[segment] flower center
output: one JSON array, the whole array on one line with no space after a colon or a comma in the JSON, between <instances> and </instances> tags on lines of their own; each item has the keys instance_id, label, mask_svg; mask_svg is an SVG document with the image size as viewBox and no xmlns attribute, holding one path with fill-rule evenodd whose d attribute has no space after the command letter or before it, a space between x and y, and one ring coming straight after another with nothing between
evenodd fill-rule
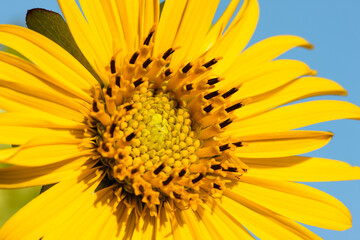
<instances>
[{"instance_id":1,"label":"flower center","mask_svg":"<svg viewBox=\"0 0 360 240\"><path fill-rule=\"evenodd\" d=\"M167 164L163 171L167 174L171 172L173 167L178 167L189 166L189 162L196 162L197 156L194 154L200 146L200 142L196 137L195 131L191 131L191 122L189 112L184 108L178 108L176 100L172 100L169 93L165 93L161 90L157 90L154 97L154 89L148 89L146 93L136 92L129 102L132 109L128 111L120 125L120 130L125 131L125 135L129 135L137 129L137 131L130 145L132 148L130 154L133 159L138 162L143 161L146 171L162 162L166 162Z\"/></svg>"},{"instance_id":2,"label":"flower center","mask_svg":"<svg viewBox=\"0 0 360 240\"><path fill-rule=\"evenodd\" d=\"M103 133L98 136L98 151L101 155L103 164L109 167L108 177L121 185L129 193L141 196L147 205L159 204L161 199L172 197L178 199L187 199L186 205L192 200L197 198L187 191L203 178L204 174L197 172L192 172L188 170L199 166L199 159L196 153L201 145L196 133L192 130L192 124L189 111L185 108L179 107L173 93L160 89L142 87L134 92L124 103L117 107L109 121L105 124L99 123L98 132ZM188 182L192 182L192 186Z\"/></svg>"},{"instance_id":3,"label":"flower center","mask_svg":"<svg viewBox=\"0 0 360 240\"><path fill-rule=\"evenodd\" d=\"M106 87L94 89L94 98L90 115L89 124L94 131L95 145L103 166L106 170L108 179L120 189L121 195L136 196L153 211L162 201L174 201L178 208L195 207L208 196L220 196L225 187L225 182L235 181L239 175L246 171L232 152L235 148L241 146L241 142L224 141L213 138L231 123L232 119L226 115L240 107L242 103L234 103L227 107L223 108L224 100L238 90L232 89L222 93L210 90L222 79L215 77L209 77L208 72L218 59L202 62L185 64L175 73L169 67L170 59L175 49L171 48L156 58L150 58L152 32L138 51L131 55L126 63L120 63L115 55L108 67L109 82Z\"/></svg>"}]
</instances>

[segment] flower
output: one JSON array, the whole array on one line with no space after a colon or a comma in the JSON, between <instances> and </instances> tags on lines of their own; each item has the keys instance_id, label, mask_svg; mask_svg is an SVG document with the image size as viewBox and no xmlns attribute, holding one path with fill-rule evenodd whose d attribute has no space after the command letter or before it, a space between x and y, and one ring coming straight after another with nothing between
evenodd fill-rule
<instances>
[{"instance_id":1,"label":"flower","mask_svg":"<svg viewBox=\"0 0 360 240\"><path fill-rule=\"evenodd\" d=\"M346 91L339 85L327 79L315 77L315 72L302 62L293 60L273 60L284 52L296 46L313 47L306 40L293 36L280 36L269 38L244 50L256 26L259 13L257 0L245 1L229 27L225 29L240 1L232 1L220 19L210 28L218 1L183 1L167 0L160 18L159 1L80 1L82 13L75 1L58 0L75 41L91 67L84 66L65 50L45 37L29 29L6 25L0 25L0 43L15 49L25 56L29 61L4 53L0 53L0 107L8 112L0 114L1 143L19 145L1 152L0 161L14 166L0 170L0 188L12 188L56 184L27 205L9 220L0 231L0 239L81 239L139 238L252 239L250 232L262 239L320 239L297 222L329 229L344 230L351 226L351 215L343 204L327 194L297 182L351 180L360 178L360 169L335 160L296 156L323 147L331 138L333 133L316 131L292 130L320 122L344 118L360 119L360 108L347 102L322 100L286 105L291 102L312 96L333 94L345 95Z\"/></svg>"}]
</instances>

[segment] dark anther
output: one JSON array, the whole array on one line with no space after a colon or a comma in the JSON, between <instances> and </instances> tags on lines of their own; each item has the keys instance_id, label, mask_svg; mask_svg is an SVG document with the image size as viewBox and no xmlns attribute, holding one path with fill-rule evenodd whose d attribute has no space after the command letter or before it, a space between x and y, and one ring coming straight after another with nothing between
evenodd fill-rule
<instances>
[{"instance_id":1,"label":"dark anther","mask_svg":"<svg viewBox=\"0 0 360 240\"><path fill-rule=\"evenodd\" d=\"M163 55L162 57L165 61L174 51L173 48L169 48Z\"/></svg>"},{"instance_id":2,"label":"dark anther","mask_svg":"<svg viewBox=\"0 0 360 240\"><path fill-rule=\"evenodd\" d=\"M129 62L131 64L135 64L136 61L139 55L138 51L137 53L136 51L132 56Z\"/></svg>"},{"instance_id":3,"label":"dark anther","mask_svg":"<svg viewBox=\"0 0 360 240\"><path fill-rule=\"evenodd\" d=\"M211 78L213 79L209 79L207 82L208 85L213 85L219 82L219 78Z\"/></svg>"},{"instance_id":4,"label":"dark anther","mask_svg":"<svg viewBox=\"0 0 360 240\"><path fill-rule=\"evenodd\" d=\"M191 84L187 84L185 87L187 91L189 91L193 89L193 85Z\"/></svg>"},{"instance_id":5,"label":"dark anther","mask_svg":"<svg viewBox=\"0 0 360 240\"><path fill-rule=\"evenodd\" d=\"M221 190L221 186L215 183L213 183L213 187L216 189Z\"/></svg>"},{"instance_id":6,"label":"dark anther","mask_svg":"<svg viewBox=\"0 0 360 240\"><path fill-rule=\"evenodd\" d=\"M108 146L107 147L106 143L102 143L102 148L105 152L109 152L110 150Z\"/></svg>"},{"instance_id":7,"label":"dark anther","mask_svg":"<svg viewBox=\"0 0 360 240\"><path fill-rule=\"evenodd\" d=\"M127 112L128 111L132 109L133 109L133 105L129 104L131 105L127 105L125 108Z\"/></svg>"},{"instance_id":8,"label":"dark anther","mask_svg":"<svg viewBox=\"0 0 360 240\"><path fill-rule=\"evenodd\" d=\"M230 149L230 148L229 144L224 144L226 145L219 146L219 150L222 152L226 150Z\"/></svg>"},{"instance_id":9,"label":"dark anther","mask_svg":"<svg viewBox=\"0 0 360 240\"><path fill-rule=\"evenodd\" d=\"M123 168L116 168L116 173L121 174L123 170Z\"/></svg>"},{"instance_id":10,"label":"dark anther","mask_svg":"<svg viewBox=\"0 0 360 240\"><path fill-rule=\"evenodd\" d=\"M222 168L220 164L216 164L218 165L211 165L211 169L216 170L220 170Z\"/></svg>"},{"instance_id":11,"label":"dark anther","mask_svg":"<svg viewBox=\"0 0 360 240\"><path fill-rule=\"evenodd\" d=\"M110 69L112 74L116 73L115 60L111 60L110 65Z\"/></svg>"},{"instance_id":12,"label":"dark anther","mask_svg":"<svg viewBox=\"0 0 360 240\"><path fill-rule=\"evenodd\" d=\"M165 76L168 77L171 73L172 75L172 72L169 68L165 70Z\"/></svg>"},{"instance_id":13,"label":"dark anther","mask_svg":"<svg viewBox=\"0 0 360 240\"><path fill-rule=\"evenodd\" d=\"M110 135L111 133L111 139L113 137L115 129L117 125L114 123L113 123L110 128L109 131Z\"/></svg>"},{"instance_id":14,"label":"dark anther","mask_svg":"<svg viewBox=\"0 0 360 240\"><path fill-rule=\"evenodd\" d=\"M184 67L182 68L182 72L185 73L187 73L192 67L192 65L193 64L189 63Z\"/></svg>"},{"instance_id":15,"label":"dark anther","mask_svg":"<svg viewBox=\"0 0 360 240\"><path fill-rule=\"evenodd\" d=\"M149 58L145 60L142 66L145 70L148 66L153 60L149 57Z\"/></svg>"},{"instance_id":16,"label":"dark anther","mask_svg":"<svg viewBox=\"0 0 360 240\"><path fill-rule=\"evenodd\" d=\"M208 100L219 95L219 92L217 91L213 91L215 92L212 92L204 96L205 99Z\"/></svg>"},{"instance_id":17,"label":"dark anther","mask_svg":"<svg viewBox=\"0 0 360 240\"><path fill-rule=\"evenodd\" d=\"M144 187L141 185L139 185L139 191L143 194L145 191Z\"/></svg>"},{"instance_id":18,"label":"dark anther","mask_svg":"<svg viewBox=\"0 0 360 240\"><path fill-rule=\"evenodd\" d=\"M133 132L127 136L126 139L127 142L131 141L135 136L135 133Z\"/></svg>"},{"instance_id":19,"label":"dark anther","mask_svg":"<svg viewBox=\"0 0 360 240\"><path fill-rule=\"evenodd\" d=\"M171 174L166 180L162 182L163 186L165 186L169 184L173 179L173 177Z\"/></svg>"},{"instance_id":20,"label":"dark anther","mask_svg":"<svg viewBox=\"0 0 360 240\"><path fill-rule=\"evenodd\" d=\"M137 87L144 82L142 78L139 78L139 79L133 82L133 83L136 89L136 87Z\"/></svg>"},{"instance_id":21,"label":"dark anther","mask_svg":"<svg viewBox=\"0 0 360 240\"><path fill-rule=\"evenodd\" d=\"M237 172L238 171L236 167L229 167L226 169L223 168L222 170L224 171L233 172Z\"/></svg>"},{"instance_id":22,"label":"dark anther","mask_svg":"<svg viewBox=\"0 0 360 240\"><path fill-rule=\"evenodd\" d=\"M211 105L206 106L208 107L203 108L204 111L208 113L212 110L213 110L214 107L210 104Z\"/></svg>"},{"instance_id":23,"label":"dark anther","mask_svg":"<svg viewBox=\"0 0 360 240\"><path fill-rule=\"evenodd\" d=\"M160 173L165 167L165 164L162 164L154 170L154 174L156 174L156 175Z\"/></svg>"},{"instance_id":24,"label":"dark anther","mask_svg":"<svg viewBox=\"0 0 360 240\"><path fill-rule=\"evenodd\" d=\"M247 173L248 169L242 168L242 170L245 172L243 173Z\"/></svg>"},{"instance_id":25,"label":"dark anther","mask_svg":"<svg viewBox=\"0 0 360 240\"><path fill-rule=\"evenodd\" d=\"M144 41L143 45L147 45L147 47L150 43L150 41L152 37L155 32L154 30L150 32L147 37Z\"/></svg>"},{"instance_id":26,"label":"dark anther","mask_svg":"<svg viewBox=\"0 0 360 240\"><path fill-rule=\"evenodd\" d=\"M232 123L232 120L229 118L227 119L219 124L219 125L221 129L227 126Z\"/></svg>"},{"instance_id":27,"label":"dark anther","mask_svg":"<svg viewBox=\"0 0 360 240\"><path fill-rule=\"evenodd\" d=\"M98 109L97 102L95 101L93 101L93 105L92 108L94 112L99 112L99 107Z\"/></svg>"},{"instance_id":28,"label":"dark anther","mask_svg":"<svg viewBox=\"0 0 360 240\"><path fill-rule=\"evenodd\" d=\"M131 170L131 174L134 174L139 171L137 168L135 168Z\"/></svg>"},{"instance_id":29,"label":"dark anther","mask_svg":"<svg viewBox=\"0 0 360 240\"><path fill-rule=\"evenodd\" d=\"M120 76L116 76L115 80L115 84L120 88L120 78L121 80Z\"/></svg>"},{"instance_id":30,"label":"dark anther","mask_svg":"<svg viewBox=\"0 0 360 240\"><path fill-rule=\"evenodd\" d=\"M223 94L222 95L222 96L225 100L227 98L238 91L238 89L237 88L234 88L230 89L230 90Z\"/></svg>"},{"instance_id":31,"label":"dark anther","mask_svg":"<svg viewBox=\"0 0 360 240\"><path fill-rule=\"evenodd\" d=\"M228 112L229 113L230 112L240 108L243 106L241 103L236 103L238 104L235 104L225 109L227 113Z\"/></svg>"},{"instance_id":32,"label":"dark anther","mask_svg":"<svg viewBox=\"0 0 360 240\"><path fill-rule=\"evenodd\" d=\"M201 66L204 66L206 68L208 68L217 63L218 61L214 58L212 59L206 63Z\"/></svg>"},{"instance_id":33,"label":"dark anther","mask_svg":"<svg viewBox=\"0 0 360 240\"><path fill-rule=\"evenodd\" d=\"M242 147L243 145L241 141L238 142L233 143L233 145L235 145L237 147Z\"/></svg>"},{"instance_id":34,"label":"dark anther","mask_svg":"<svg viewBox=\"0 0 360 240\"><path fill-rule=\"evenodd\" d=\"M201 172L199 175L199 176L191 180L194 185L195 183L200 181L204 176Z\"/></svg>"},{"instance_id":35,"label":"dark anther","mask_svg":"<svg viewBox=\"0 0 360 240\"><path fill-rule=\"evenodd\" d=\"M181 199L181 194L176 194L178 193L173 192L174 197L178 199Z\"/></svg>"},{"instance_id":36,"label":"dark anther","mask_svg":"<svg viewBox=\"0 0 360 240\"><path fill-rule=\"evenodd\" d=\"M124 157L122 153L119 153L118 156L119 159L123 159Z\"/></svg>"},{"instance_id":37,"label":"dark anther","mask_svg":"<svg viewBox=\"0 0 360 240\"><path fill-rule=\"evenodd\" d=\"M185 175L186 171L187 170L183 169L179 172L178 176L181 177L183 177Z\"/></svg>"},{"instance_id":38,"label":"dark anther","mask_svg":"<svg viewBox=\"0 0 360 240\"><path fill-rule=\"evenodd\" d=\"M112 97L112 88L110 87L108 87L106 91L106 94L110 97Z\"/></svg>"},{"instance_id":39,"label":"dark anther","mask_svg":"<svg viewBox=\"0 0 360 240\"><path fill-rule=\"evenodd\" d=\"M148 195L147 198L148 201L151 202L151 195Z\"/></svg>"}]
</instances>

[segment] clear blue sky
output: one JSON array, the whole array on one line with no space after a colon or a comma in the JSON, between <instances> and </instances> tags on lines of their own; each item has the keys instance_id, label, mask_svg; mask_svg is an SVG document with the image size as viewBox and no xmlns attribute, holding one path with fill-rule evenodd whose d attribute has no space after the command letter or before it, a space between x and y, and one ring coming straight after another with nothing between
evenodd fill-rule
<instances>
[{"instance_id":1,"label":"clear blue sky","mask_svg":"<svg viewBox=\"0 0 360 240\"><path fill-rule=\"evenodd\" d=\"M360 56L360 0L354 0L339 1L333 0L259 0L261 12L259 24L251 43L253 43L270 36L281 34L290 34L302 36L315 45L315 49L311 51L300 49L296 49L286 54L281 58L292 58L302 60L318 71L319 76L335 80L348 90L348 97L344 100L360 105ZM360 122L348 120L344 120L327 123L317 124L307 129L330 131L334 132L335 136L331 142L323 148L307 155L342 160L354 165L360 165L360 148L359 144L360 128ZM339 199L348 206L353 216L353 228L345 232L339 232L309 227L315 232L325 239L359 239L360 233L360 180L351 182L327 183L315 183L311 185L331 194ZM60 12L55 0L20 0L6 1L2 0L0 4L0 23L11 23L24 24L24 20L27 9L39 7ZM229 1L223 0L220 8L224 8ZM344 99L335 97L331 99Z\"/></svg>"}]
</instances>

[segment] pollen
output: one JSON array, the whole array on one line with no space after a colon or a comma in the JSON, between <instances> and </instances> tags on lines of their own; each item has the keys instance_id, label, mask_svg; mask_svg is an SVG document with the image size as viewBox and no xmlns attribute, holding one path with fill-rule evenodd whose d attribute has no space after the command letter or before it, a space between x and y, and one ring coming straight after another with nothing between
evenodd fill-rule
<instances>
[{"instance_id":1,"label":"pollen","mask_svg":"<svg viewBox=\"0 0 360 240\"><path fill-rule=\"evenodd\" d=\"M149 56L153 46L152 36L156 33L152 29L140 49L128 56L128 60L124 63L119 63L116 55L111 59L106 69L109 77L109 86L94 89L92 106L89 121L94 133L94 143L102 164L107 173L107 179L118 187L123 194L136 197L150 209L154 209L164 201L174 201L179 208L186 208L191 207L195 210L200 202L210 196L215 197L221 196L226 187L226 183L236 180L248 169L234 153L234 149L242 146L241 139L223 139L214 137L224 130L232 122L231 113L242 106L241 102L233 103L227 106L222 99L228 98L237 91L231 89L224 91L214 90L216 84L223 79L211 75L211 69L222 57L206 60L201 58L197 62L185 63L177 70L168 67L176 48L170 48L156 58Z\"/></svg>"}]
</instances>

